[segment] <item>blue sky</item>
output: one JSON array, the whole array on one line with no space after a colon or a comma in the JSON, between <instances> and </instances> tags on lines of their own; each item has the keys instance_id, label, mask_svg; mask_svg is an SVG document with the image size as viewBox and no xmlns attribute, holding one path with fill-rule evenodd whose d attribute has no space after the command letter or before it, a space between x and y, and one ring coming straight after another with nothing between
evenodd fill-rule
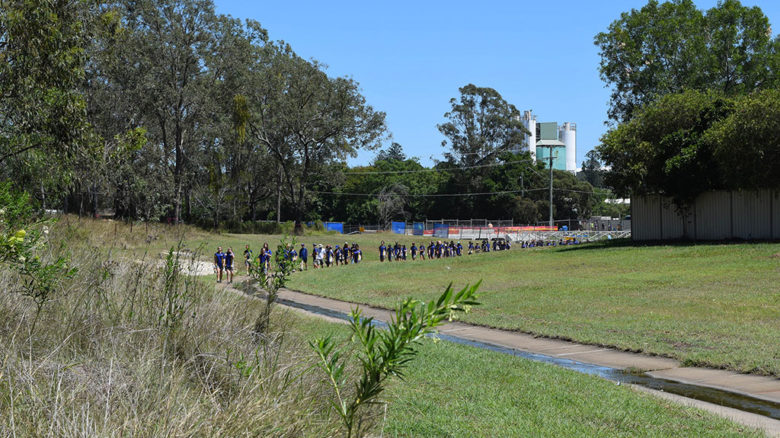
<instances>
[{"instance_id":1,"label":"blue sky","mask_svg":"<svg viewBox=\"0 0 780 438\"><path fill-rule=\"evenodd\" d=\"M520 110L532 109L540 121L573 122L577 124L577 166L581 164L585 154L596 145L604 131L609 94L598 74L599 55L592 39L624 11L644 6L646 0L596 1L404 1L382 2L360 1L261 1L215 0L218 13L258 20L269 32L271 39L287 41L298 54L327 64L329 75L351 77L358 82L369 104L387 114L387 123L393 141L400 142L408 156L417 156L428 166L446 150L440 145L443 138L436 127L449 107L449 99L458 95L458 88L468 83L493 88ZM780 27L780 0L749 1L745 0L743 5L760 6L769 19L775 35ZM350 164L367 164L376 154L371 151L362 151ZM713 7L717 0L700 0L695 3L702 9Z\"/></svg>"}]
</instances>

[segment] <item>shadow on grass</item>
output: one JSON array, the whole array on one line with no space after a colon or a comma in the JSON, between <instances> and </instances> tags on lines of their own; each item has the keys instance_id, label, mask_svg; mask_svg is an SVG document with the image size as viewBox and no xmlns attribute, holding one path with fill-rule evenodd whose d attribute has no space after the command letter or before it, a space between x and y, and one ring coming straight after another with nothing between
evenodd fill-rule
<instances>
[{"instance_id":1,"label":"shadow on grass","mask_svg":"<svg viewBox=\"0 0 780 438\"><path fill-rule=\"evenodd\" d=\"M627 237L619 239L603 240L576 245L563 247L557 247L560 252L592 250L599 250L615 248L634 247L638 248L662 246L679 247L712 246L746 244L780 244L779 240L762 240L758 241L736 240L703 241L683 240L655 241L646 241L636 242Z\"/></svg>"}]
</instances>

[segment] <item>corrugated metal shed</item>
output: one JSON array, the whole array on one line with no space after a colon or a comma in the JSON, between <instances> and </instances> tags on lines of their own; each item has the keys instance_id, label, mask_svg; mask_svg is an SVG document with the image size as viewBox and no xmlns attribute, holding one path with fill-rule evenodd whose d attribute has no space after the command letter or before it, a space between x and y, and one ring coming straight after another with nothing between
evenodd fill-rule
<instances>
[{"instance_id":1,"label":"corrugated metal shed","mask_svg":"<svg viewBox=\"0 0 780 438\"><path fill-rule=\"evenodd\" d=\"M660 206L661 210L659 213L661 216L661 222L663 225L661 239L680 239L684 237L684 221L677 209L677 206L669 198L660 198Z\"/></svg>"},{"instance_id":2,"label":"corrugated metal shed","mask_svg":"<svg viewBox=\"0 0 780 438\"><path fill-rule=\"evenodd\" d=\"M780 191L760 190L758 191L720 191L703 193L686 209L680 210L671 199L654 195L639 196L632 198L632 238L637 241L648 240L671 240L685 238L696 240L714 240L737 239L753 240L780 239Z\"/></svg>"},{"instance_id":3,"label":"corrugated metal shed","mask_svg":"<svg viewBox=\"0 0 780 438\"><path fill-rule=\"evenodd\" d=\"M699 195L694 204L695 218L695 239L708 240L721 240L731 238L731 213L730 192L706 192Z\"/></svg>"},{"instance_id":4,"label":"corrugated metal shed","mask_svg":"<svg viewBox=\"0 0 780 438\"><path fill-rule=\"evenodd\" d=\"M661 231L660 196L654 195L635 197L631 201L632 238L639 241L658 240L662 240Z\"/></svg>"},{"instance_id":5,"label":"corrugated metal shed","mask_svg":"<svg viewBox=\"0 0 780 438\"><path fill-rule=\"evenodd\" d=\"M770 210L771 212L772 234L771 239L780 239L780 191L776 191L771 194L770 198L771 206Z\"/></svg>"},{"instance_id":6,"label":"corrugated metal shed","mask_svg":"<svg viewBox=\"0 0 780 438\"><path fill-rule=\"evenodd\" d=\"M771 194L769 190L764 190L760 191L738 191L732 192L732 235L734 238L750 240L757 239L769 239L772 237L771 222Z\"/></svg>"}]
</instances>

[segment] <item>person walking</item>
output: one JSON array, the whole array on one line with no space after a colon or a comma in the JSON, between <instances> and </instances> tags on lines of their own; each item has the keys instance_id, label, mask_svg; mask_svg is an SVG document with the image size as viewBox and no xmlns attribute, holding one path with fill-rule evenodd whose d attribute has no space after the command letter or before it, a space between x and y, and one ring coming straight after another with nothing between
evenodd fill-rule
<instances>
[{"instance_id":1,"label":"person walking","mask_svg":"<svg viewBox=\"0 0 780 438\"><path fill-rule=\"evenodd\" d=\"M231 247L229 247L226 254L224 256L224 269L227 281L228 284L232 283L233 277L233 268L234 254Z\"/></svg>"},{"instance_id":2,"label":"person walking","mask_svg":"<svg viewBox=\"0 0 780 438\"><path fill-rule=\"evenodd\" d=\"M251 266L252 252L248 244L247 244L243 253L244 257L244 263L246 271L246 275L248 276L250 272Z\"/></svg>"},{"instance_id":3,"label":"person walking","mask_svg":"<svg viewBox=\"0 0 780 438\"><path fill-rule=\"evenodd\" d=\"M308 249L304 246L306 245L302 243L299 251L299 255L301 260L301 270L307 270L308 253Z\"/></svg>"},{"instance_id":4,"label":"person walking","mask_svg":"<svg viewBox=\"0 0 780 438\"><path fill-rule=\"evenodd\" d=\"M214 265L215 273L217 277L217 283L220 283L222 279L224 266L224 254L221 247L218 247L217 251L214 255Z\"/></svg>"}]
</instances>

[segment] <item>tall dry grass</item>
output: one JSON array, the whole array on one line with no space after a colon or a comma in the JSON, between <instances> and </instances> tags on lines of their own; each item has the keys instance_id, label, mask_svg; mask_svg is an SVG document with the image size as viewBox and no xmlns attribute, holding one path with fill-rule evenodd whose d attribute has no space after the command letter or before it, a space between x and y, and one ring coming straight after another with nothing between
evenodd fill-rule
<instances>
[{"instance_id":1,"label":"tall dry grass","mask_svg":"<svg viewBox=\"0 0 780 438\"><path fill-rule=\"evenodd\" d=\"M310 371L315 358L303 339L284 329L285 321L277 316L268 335L259 340L250 330L260 310L259 301L215 290L211 283L186 275L187 260L179 260L184 272L172 273L158 254L148 253L141 262L121 248L139 244L137 235L116 233L112 224L90 221L70 225L60 222L53 233L48 258L68 250L78 271L75 278L64 281L52 300L45 305L34 332L30 330L36 307L30 300L16 293L19 280L8 270L0 266L0 436L28 437L33 436L337 436L340 427L324 401L329 390L318 373Z\"/></svg>"}]
</instances>

